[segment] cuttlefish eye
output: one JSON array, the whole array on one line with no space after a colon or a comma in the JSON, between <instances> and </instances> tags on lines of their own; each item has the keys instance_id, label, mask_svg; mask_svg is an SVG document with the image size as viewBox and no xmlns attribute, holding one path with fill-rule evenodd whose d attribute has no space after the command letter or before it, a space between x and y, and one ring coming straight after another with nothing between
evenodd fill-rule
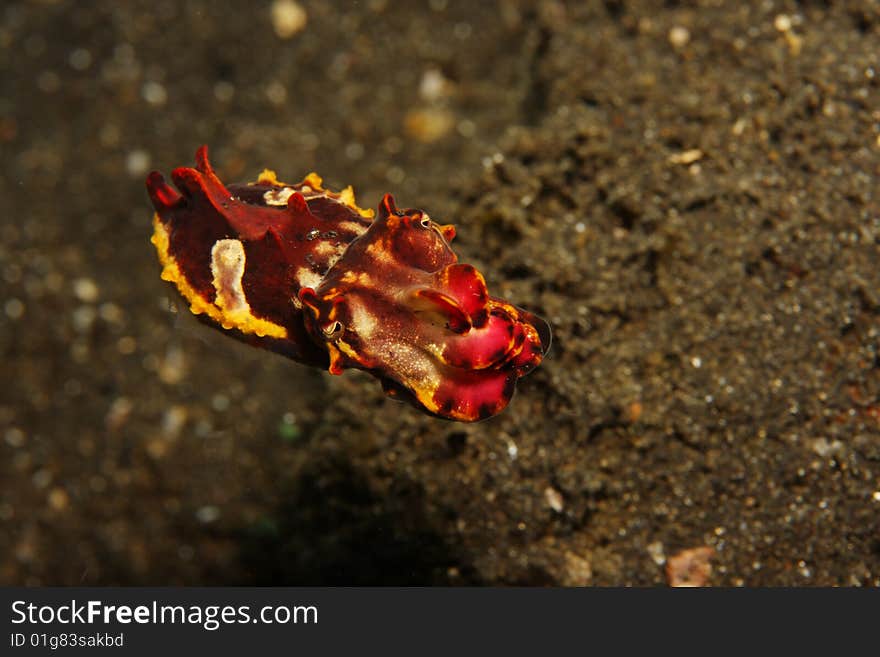
<instances>
[{"instance_id":1,"label":"cuttlefish eye","mask_svg":"<svg viewBox=\"0 0 880 657\"><path fill-rule=\"evenodd\" d=\"M326 327L322 328L322 332L327 339L334 339L339 337L344 331L344 327L342 323L338 321L336 321Z\"/></svg>"},{"instance_id":2,"label":"cuttlefish eye","mask_svg":"<svg viewBox=\"0 0 880 657\"><path fill-rule=\"evenodd\" d=\"M419 222L422 227L427 229L431 228L432 224L430 217L426 215L424 215Z\"/></svg>"}]
</instances>

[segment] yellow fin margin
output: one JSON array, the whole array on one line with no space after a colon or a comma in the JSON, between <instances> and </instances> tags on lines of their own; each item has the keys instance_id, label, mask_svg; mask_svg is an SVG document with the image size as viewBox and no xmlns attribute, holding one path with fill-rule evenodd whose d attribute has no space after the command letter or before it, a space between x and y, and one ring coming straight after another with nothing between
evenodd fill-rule
<instances>
[{"instance_id":1,"label":"yellow fin margin","mask_svg":"<svg viewBox=\"0 0 880 657\"><path fill-rule=\"evenodd\" d=\"M236 329L246 334L254 334L260 337L269 337L283 339L289 337L286 328L275 323L256 317L249 313L245 314L240 312L229 315L213 303L206 300L187 282L174 258L169 251L170 242L168 232L156 213L153 219L154 232L151 241L156 247L160 263L163 267L161 279L174 283L181 294L190 304L190 311L195 315L205 314L224 329Z\"/></svg>"},{"instance_id":2,"label":"yellow fin margin","mask_svg":"<svg viewBox=\"0 0 880 657\"><path fill-rule=\"evenodd\" d=\"M360 208L356 204L354 191L351 184L338 193L333 192L323 187L323 179L316 172L311 172L298 184L306 185L316 192L324 194L328 197L338 201L367 219L373 219L376 213L372 210ZM260 184L284 187L293 187L297 186L279 180L275 171L267 168L259 174L256 184Z\"/></svg>"}]
</instances>

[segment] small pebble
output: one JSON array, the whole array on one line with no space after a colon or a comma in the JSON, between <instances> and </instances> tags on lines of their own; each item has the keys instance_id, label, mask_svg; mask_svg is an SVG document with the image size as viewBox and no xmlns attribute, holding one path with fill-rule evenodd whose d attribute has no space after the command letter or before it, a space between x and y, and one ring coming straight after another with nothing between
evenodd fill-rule
<instances>
[{"instance_id":1,"label":"small pebble","mask_svg":"<svg viewBox=\"0 0 880 657\"><path fill-rule=\"evenodd\" d=\"M564 555L564 568L561 582L563 586L587 586L591 583L593 575L591 562L579 555L571 551L566 551Z\"/></svg>"},{"instance_id":2,"label":"small pebble","mask_svg":"<svg viewBox=\"0 0 880 657\"><path fill-rule=\"evenodd\" d=\"M625 421L631 424L638 422L642 415L644 408L642 403L638 401L635 401L630 403L626 406L622 415Z\"/></svg>"},{"instance_id":3,"label":"small pebble","mask_svg":"<svg viewBox=\"0 0 880 657\"><path fill-rule=\"evenodd\" d=\"M450 94L452 85L439 69L433 68L429 68L423 74L419 86L419 93L422 99L430 103L433 103Z\"/></svg>"},{"instance_id":4,"label":"small pebble","mask_svg":"<svg viewBox=\"0 0 880 657\"><path fill-rule=\"evenodd\" d=\"M32 477L32 481L35 486L40 489L47 488L52 480L52 473L45 469L40 469L35 472Z\"/></svg>"},{"instance_id":5,"label":"small pebble","mask_svg":"<svg viewBox=\"0 0 880 657\"><path fill-rule=\"evenodd\" d=\"M667 559L666 570L668 584L673 587L699 587L707 584L712 572L711 560L715 555L715 550L709 546L702 546L697 548L685 549Z\"/></svg>"},{"instance_id":6,"label":"small pebble","mask_svg":"<svg viewBox=\"0 0 880 657\"><path fill-rule=\"evenodd\" d=\"M186 421L188 416L188 411L185 405L174 405L167 409L163 416L162 425L162 429L165 436L172 439L178 436Z\"/></svg>"},{"instance_id":7,"label":"small pebble","mask_svg":"<svg viewBox=\"0 0 880 657\"><path fill-rule=\"evenodd\" d=\"M124 316L121 308L117 305L110 302L102 304L99 308L99 316L104 321L113 324L117 324L121 322Z\"/></svg>"},{"instance_id":8,"label":"small pebble","mask_svg":"<svg viewBox=\"0 0 880 657\"><path fill-rule=\"evenodd\" d=\"M292 412L288 412L283 415L282 420L279 426L279 433L282 439L289 442L296 440L300 435L300 429L297 425L295 416Z\"/></svg>"},{"instance_id":9,"label":"small pebble","mask_svg":"<svg viewBox=\"0 0 880 657\"><path fill-rule=\"evenodd\" d=\"M149 153L143 150L132 150L127 154L125 166L127 171L130 176L139 178L146 173L150 166L151 159Z\"/></svg>"},{"instance_id":10,"label":"small pebble","mask_svg":"<svg viewBox=\"0 0 880 657\"><path fill-rule=\"evenodd\" d=\"M564 508L564 500L562 494L554 488L548 486L544 491L544 497L547 504L551 509L557 513L561 513Z\"/></svg>"},{"instance_id":11,"label":"small pebble","mask_svg":"<svg viewBox=\"0 0 880 657\"><path fill-rule=\"evenodd\" d=\"M168 442L165 439L157 438L149 441L146 445L146 451L151 458L158 460L163 458L167 454L169 446Z\"/></svg>"},{"instance_id":12,"label":"small pebble","mask_svg":"<svg viewBox=\"0 0 880 657\"><path fill-rule=\"evenodd\" d=\"M406 114L404 121L404 128L406 135L423 143L430 143L435 142L447 135L455 126L455 118L450 111L439 108L413 109Z\"/></svg>"},{"instance_id":13,"label":"small pebble","mask_svg":"<svg viewBox=\"0 0 880 657\"><path fill-rule=\"evenodd\" d=\"M387 169L385 175L387 180L394 185L398 185L402 183L406 176L405 171L401 167L397 166L392 166Z\"/></svg>"},{"instance_id":14,"label":"small pebble","mask_svg":"<svg viewBox=\"0 0 880 657\"><path fill-rule=\"evenodd\" d=\"M272 81L266 88L266 96L271 103L275 105L283 105L287 97L287 92L285 87L278 81Z\"/></svg>"},{"instance_id":15,"label":"small pebble","mask_svg":"<svg viewBox=\"0 0 880 657\"><path fill-rule=\"evenodd\" d=\"M279 38L284 39L290 38L305 28L307 21L307 14L304 8L296 2L292 0L275 0L272 5L271 10L271 19L274 31Z\"/></svg>"},{"instance_id":16,"label":"small pebble","mask_svg":"<svg viewBox=\"0 0 880 657\"><path fill-rule=\"evenodd\" d=\"M473 29L472 25L465 22L461 22L454 25L453 30L453 35L456 39L461 40L466 40L472 35Z\"/></svg>"},{"instance_id":17,"label":"small pebble","mask_svg":"<svg viewBox=\"0 0 880 657\"><path fill-rule=\"evenodd\" d=\"M161 83L154 81L148 81L142 86L141 93L143 99L149 104L155 106L161 106L165 104L167 100L167 92L165 88Z\"/></svg>"},{"instance_id":18,"label":"small pebble","mask_svg":"<svg viewBox=\"0 0 880 657\"><path fill-rule=\"evenodd\" d=\"M649 544L646 548L652 560L656 565L660 566L667 562L663 543L659 541L656 541Z\"/></svg>"},{"instance_id":19,"label":"small pebble","mask_svg":"<svg viewBox=\"0 0 880 657\"><path fill-rule=\"evenodd\" d=\"M172 346L167 349L165 356L160 363L158 371L159 377L162 382L171 385L176 385L185 377L187 370L187 366L185 356L183 350L177 346Z\"/></svg>"},{"instance_id":20,"label":"small pebble","mask_svg":"<svg viewBox=\"0 0 880 657\"><path fill-rule=\"evenodd\" d=\"M782 32L788 32L792 27L792 23L791 19L788 15L780 14L775 17L774 22L774 26L777 31Z\"/></svg>"},{"instance_id":21,"label":"small pebble","mask_svg":"<svg viewBox=\"0 0 880 657\"><path fill-rule=\"evenodd\" d=\"M11 427L5 433L5 442L12 447L20 447L25 444L26 435L22 430L16 427Z\"/></svg>"},{"instance_id":22,"label":"small pebble","mask_svg":"<svg viewBox=\"0 0 880 657\"><path fill-rule=\"evenodd\" d=\"M90 52L83 48L77 48L71 52L68 61L71 67L78 71L85 71L91 66L92 60L92 56Z\"/></svg>"},{"instance_id":23,"label":"small pebble","mask_svg":"<svg viewBox=\"0 0 880 657\"><path fill-rule=\"evenodd\" d=\"M208 524L217 520L220 516L220 510L215 506L208 505L197 510L196 515L198 521L204 524Z\"/></svg>"},{"instance_id":24,"label":"small pebble","mask_svg":"<svg viewBox=\"0 0 880 657\"><path fill-rule=\"evenodd\" d=\"M134 407L133 403L127 397L119 397L113 401L104 419L105 426L109 432L114 432L118 430L125 424L131 413Z\"/></svg>"},{"instance_id":25,"label":"small pebble","mask_svg":"<svg viewBox=\"0 0 880 657\"><path fill-rule=\"evenodd\" d=\"M699 149L690 149L685 151L671 155L668 159L669 162L675 164L682 164L686 165L691 164L703 158L705 154Z\"/></svg>"},{"instance_id":26,"label":"small pebble","mask_svg":"<svg viewBox=\"0 0 880 657\"><path fill-rule=\"evenodd\" d=\"M668 38L671 45L676 48L682 48L690 41L691 35L688 29L682 26L673 26L668 33Z\"/></svg>"},{"instance_id":27,"label":"small pebble","mask_svg":"<svg viewBox=\"0 0 880 657\"><path fill-rule=\"evenodd\" d=\"M810 446L817 455L824 458L840 454L844 451L845 447L841 441L837 440L829 441L824 437L820 437L810 441Z\"/></svg>"},{"instance_id":28,"label":"small pebble","mask_svg":"<svg viewBox=\"0 0 880 657\"><path fill-rule=\"evenodd\" d=\"M92 303L98 300L100 292L96 283L91 278L78 278L73 283L73 291L76 298L85 303Z\"/></svg>"},{"instance_id":29,"label":"small pebble","mask_svg":"<svg viewBox=\"0 0 880 657\"><path fill-rule=\"evenodd\" d=\"M91 306L84 305L76 308L72 314L72 323L75 331L79 333L87 333L93 324L96 317L96 310Z\"/></svg>"},{"instance_id":30,"label":"small pebble","mask_svg":"<svg viewBox=\"0 0 880 657\"><path fill-rule=\"evenodd\" d=\"M137 347L136 339L131 336L122 336L117 342L117 351L123 355L129 355L135 352Z\"/></svg>"},{"instance_id":31,"label":"small pebble","mask_svg":"<svg viewBox=\"0 0 880 657\"><path fill-rule=\"evenodd\" d=\"M16 298L12 298L7 300L4 306L4 310L6 315L9 319L16 320L20 319L23 316L25 309L23 302Z\"/></svg>"},{"instance_id":32,"label":"small pebble","mask_svg":"<svg viewBox=\"0 0 880 657\"><path fill-rule=\"evenodd\" d=\"M352 142L347 144L345 148L345 154L348 159L355 160L359 160L363 158L365 153L365 150L363 145L357 142Z\"/></svg>"},{"instance_id":33,"label":"small pebble","mask_svg":"<svg viewBox=\"0 0 880 657\"><path fill-rule=\"evenodd\" d=\"M48 499L49 505L53 510L58 511L64 510L68 505L69 499L68 495L64 489L56 487L49 492Z\"/></svg>"},{"instance_id":34,"label":"small pebble","mask_svg":"<svg viewBox=\"0 0 880 657\"><path fill-rule=\"evenodd\" d=\"M463 119L457 124L456 128L458 133L463 137L468 138L472 138L476 133L476 126L474 122L468 119Z\"/></svg>"},{"instance_id":35,"label":"small pebble","mask_svg":"<svg viewBox=\"0 0 880 657\"><path fill-rule=\"evenodd\" d=\"M198 421L195 426L194 431L195 435L200 438L205 438L210 436L214 430L211 422L203 418Z\"/></svg>"},{"instance_id":36,"label":"small pebble","mask_svg":"<svg viewBox=\"0 0 880 657\"><path fill-rule=\"evenodd\" d=\"M805 578L810 578L812 575L812 570L807 564L804 560L798 560L798 571L801 576Z\"/></svg>"}]
</instances>

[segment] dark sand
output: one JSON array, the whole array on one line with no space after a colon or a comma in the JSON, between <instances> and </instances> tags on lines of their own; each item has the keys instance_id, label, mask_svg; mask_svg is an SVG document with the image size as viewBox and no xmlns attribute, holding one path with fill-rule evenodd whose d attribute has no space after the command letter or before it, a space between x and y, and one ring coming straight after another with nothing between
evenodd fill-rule
<instances>
[{"instance_id":1,"label":"dark sand","mask_svg":"<svg viewBox=\"0 0 880 657\"><path fill-rule=\"evenodd\" d=\"M715 585L877 585L880 581L880 141L880 7L875 3L714 2L428 3L303 1L309 25L287 40L275 35L267 1L235 12L215 2L6 2L0 10L0 286L0 346L4 360L0 412L0 584L663 584L666 558L684 549L710 546ZM458 252L483 271L493 292L547 317L555 329L554 349L543 367L525 379L506 413L476 425L449 424L384 398L376 381L357 371L334 377L237 344L172 309L149 238L151 210L142 183L147 169L187 165L202 142L227 181L254 179L265 165L292 181L315 169L332 189L353 183L361 205L374 206L385 191L458 227Z\"/></svg>"}]
</instances>

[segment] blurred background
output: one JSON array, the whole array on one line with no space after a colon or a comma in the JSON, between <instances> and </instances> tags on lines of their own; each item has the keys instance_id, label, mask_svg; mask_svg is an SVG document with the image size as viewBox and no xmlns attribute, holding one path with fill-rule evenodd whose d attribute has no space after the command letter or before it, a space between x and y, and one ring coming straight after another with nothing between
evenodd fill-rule
<instances>
[{"instance_id":1,"label":"blurred background","mask_svg":"<svg viewBox=\"0 0 880 657\"><path fill-rule=\"evenodd\" d=\"M880 581L880 224L877 183L880 172L880 4L873 2L498 1L87 2L5 1L0 9L0 221L0 584L556 584L877 585ZM439 421L385 398L377 382L356 371L337 378L245 347L195 322L158 274L143 179L150 170L189 165L200 144L208 144L219 176L226 182L253 180L267 166L289 181L316 170L332 190L353 184L361 207L375 207L383 192L458 228L457 251L484 273L491 291L549 319L555 330L553 351L501 416L471 426Z\"/></svg>"}]
</instances>

